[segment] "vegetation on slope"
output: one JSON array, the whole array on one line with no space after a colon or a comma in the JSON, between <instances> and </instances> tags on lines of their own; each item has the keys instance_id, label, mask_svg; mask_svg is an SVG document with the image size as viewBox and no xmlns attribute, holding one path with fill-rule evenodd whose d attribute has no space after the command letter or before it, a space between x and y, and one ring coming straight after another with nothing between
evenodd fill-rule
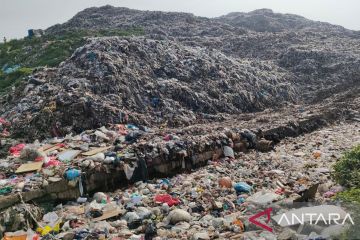
<instances>
[{"instance_id":1,"label":"vegetation on slope","mask_svg":"<svg viewBox=\"0 0 360 240\"><path fill-rule=\"evenodd\" d=\"M351 150L351 151L346 152L343 156L334 166L334 171L333 176L338 183L342 185L347 187L351 187L360 188L360 145Z\"/></svg>"},{"instance_id":2,"label":"vegetation on slope","mask_svg":"<svg viewBox=\"0 0 360 240\"><path fill-rule=\"evenodd\" d=\"M341 159L334 165L334 169L333 176L336 181L340 184L349 188L342 192L337 193L336 199L341 200L346 207L351 210L352 216L355 223L358 223L360 220L360 145L359 145L351 150L345 153ZM351 225L347 231L343 233L340 239L357 239L360 233L360 229L356 226Z\"/></svg>"},{"instance_id":3,"label":"vegetation on slope","mask_svg":"<svg viewBox=\"0 0 360 240\"><path fill-rule=\"evenodd\" d=\"M79 30L71 32L63 32L62 34L54 35L45 35L41 37L27 38L15 40L0 44L0 93L5 91L10 87L21 82L22 79L30 74L34 68L43 66L54 67L58 66L64 60L71 56L75 49L83 45L88 37L117 36L142 35L144 30L137 28L128 30L121 30L117 29L109 30L98 30L94 31L88 30Z\"/></svg>"}]
</instances>

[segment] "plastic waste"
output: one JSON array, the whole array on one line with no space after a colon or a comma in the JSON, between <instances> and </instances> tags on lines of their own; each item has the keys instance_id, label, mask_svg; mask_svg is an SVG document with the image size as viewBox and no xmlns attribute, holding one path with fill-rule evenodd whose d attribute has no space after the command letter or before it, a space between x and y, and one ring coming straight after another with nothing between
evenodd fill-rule
<instances>
[{"instance_id":1,"label":"plastic waste","mask_svg":"<svg viewBox=\"0 0 360 240\"><path fill-rule=\"evenodd\" d=\"M169 180L167 179L162 179L159 184L160 188L163 189L167 189L172 186L171 185L171 184Z\"/></svg>"},{"instance_id":2,"label":"plastic waste","mask_svg":"<svg viewBox=\"0 0 360 240\"><path fill-rule=\"evenodd\" d=\"M70 181L75 179L78 178L81 174L81 170L74 169L70 169L66 171L65 174L65 178Z\"/></svg>"},{"instance_id":3,"label":"plastic waste","mask_svg":"<svg viewBox=\"0 0 360 240\"><path fill-rule=\"evenodd\" d=\"M188 222L191 221L191 215L187 212L185 210L179 209L175 209L170 212L166 219L166 222L173 224L175 224L182 221Z\"/></svg>"},{"instance_id":4,"label":"plastic waste","mask_svg":"<svg viewBox=\"0 0 360 240\"><path fill-rule=\"evenodd\" d=\"M239 227L242 233L243 231L244 233L245 228L244 224L241 220L237 219L233 221L233 224Z\"/></svg>"},{"instance_id":5,"label":"plastic waste","mask_svg":"<svg viewBox=\"0 0 360 240\"><path fill-rule=\"evenodd\" d=\"M157 195L154 197L154 201L158 203L167 203L169 207L170 207L174 205L177 205L181 202L176 198L174 198L168 194L159 194L161 195Z\"/></svg>"},{"instance_id":6,"label":"plastic waste","mask_svg":"<svg viewBox=\"0 0 360 240\"><path fill-rule=\"evenodd\" d=\"M250 193L252 189L253 188L246 183L244 182L238 182L240 183L236 183L234 186L235 191L238 193Z\"/></svg>"},{"instance_id":7,"label":"plastic waste","mask_svg":"<svg viewBox=\"0 0 360 240\"><path fill-rule=\"evenodd\" d=\"M235 156L234 157L234 152L232 148L228 146L224 146L224 156L227 157L234 158Z\"/></svg>"},{"instance_id":8,"label":"plastic waste","mask_svg":"<svg viewBox=\"0 0 360 240\"><path fill-rule=\"evenodd\" d=\"M12 73L16 71L20 68L20 65L16 64L18 65L14 65L11 67L7 67L6 70L5 68L3 72L6 74L8 74Z\"/></svg>"},{"instance_id":9,"label":"plastic waste","mask_svg":"<svg viewBox=\"0 0 360 240\"><path fill-rule=\"evenodd\" d=\"M2 118L0 118L0 124L4 125L5 126L10 126L10 123L9 122Z\"/></svg>"},{"instance_id":10,"label":"plastic waste","mask_svg":"<svg viewBox=\"0 0 360 240\"><path fill-rule=\"evenodd\" d=\"M94 155L86 158L89 160L91 160L97 162L103 162L105 158L105 154L103 153L98 153Z\"/></svg>"},{"instance_id":11,"label":"plastic waste","mask_svg":"<svg viewBox=\"0 0 360 240\"><path fill-rule=\"evenodd\" d=\"M96 200L97 203L101 203L102 201L107 199L107 195L105 193L101 192L98 192L94 194L93 199Z\"/></svg>"},{"instance_id":12,"label":"plastic waste","mask_svg":"<svg viewBox=\"0 0 360 240\"><path fill-rule=\"evenodd\" d=\"M168 141L172 140L172 135L168 134L164 136L163 139L164 141Z\"/></svg>"},{"instance_id":13,"label":"plastic waste","mask_svg":"<svg viewBox=\"0 0 360 240\"><path fill-rule=\"evenodd\" d=\"M131 196L131 202L136 205L137 204L141 203L142 199L142 196L135 194Z\"/></svg>"},{"instance_id":14,"label":"plastic waste","mask_svg":"<svg viewBox=\"0 0 360 240\"><path fill-rule=\"evenodd\" d=\"M22 150L26 145L27 144L17 144L17 145L10 147L9 151L12 156L16 156L16 157L20 156L20 154Z\"/></svg>"},{"instance_id":15,"label":"plastic waste","mask_svg":"<svg viewBox=\"0 0 360 240\"><path fill-rule=\"evenodd\" d=\"M23 147L20 154L20 158L27 161L33 161L37 160L38 161L42 161L47 159L46 155L43 153L38 151L35 147L30 146L26 146L24 147Z\"/></svg>"},{"instance_id":16,"label":"plastic waste","mask_svg":"<svg viewBox=\"0 0 360 240\"><path fill-rule=\"evenodd\" d=\"M156 236L157 232L157 230L155 224L151 223L147 225L145 229L145 233L144 240L151 240Z\"/></svg>"},{"instance_id":17,"label":"plastic waste","mask_svg":"<svg viewBox=\"0 0 360 240\"><path fill-rule=\"evenodd\" d=\"M63 152L58 155L58 159L63 162L68 162L73 160L80 152L81 151L75 150L68 150Z\"/></svg>"},{"instance_id":18,"label":"plastic waste","mask_svg":"<svg viewBox=\"0 0 360 240\"><path fill-rule=\"evenodd\" d=\"M2 240L39 240L40 238L41 237L30 229L26 232L21 230L20 231L12 232L6 232L3 237Z\"/></svg>"},{"instance_id":19,"label":"plastic waste","mask_svg":"<svg viewBox=\"0 0 360 240\"><path fill-rule=\"evenodd\" d=\"M245 198L243 197L239 197L236 201L237 204L240 205L245 202Z\"/></svg>"},{"instance_id":20,"label":"plastic waste","mask_svg":"<svg viewBox=\"0 0 360 240\"><path fill-rule=\"evenodd\" d=\"M314 151L313 153L313 157L316 159L320 158L322 154L320 151Z\"/></svg>"},{"instance_id":21,"label":"plastic waste","mask_svg":"<svg viewBox=\"0 0 360 240\"><path fill-rule=\"evenodd\" d=\"M125 214L124 219L128 222L132 222L132 221L140 219L140 217L136 214L138 213L133 212L129 212Z\"/></svg>"},{"instance_id":22,"label":"plastic waste","mask_svg":"<svg viewBox=\"0 0 360 240\"><path fill-rule=\"evenodd\" d=\"M232 186L232 181L230 177L223 177L219 179L218 182L221 187L226 188L231 188Z\"/></svg>"},{"instance_id":23,"label":"plastic waste","mask_svg":"<svg viewBox=\"0 0 360 240\"><path fill-rule=\"evenodd\" d=\"M4 195L12 192L12 187L11 186L8 186L4 187L0 189L0 195Z\"/></svg>"},{"instance_id":24,"label":"plastic waste","mask_svg":"<svg viewBox=\"0 0 360 240\"><path fill-rule=\"evenodd\" d=\"M132 124L128 124L127 123L126 128L134 130L138 130L140 129L136 126Z\"/></svg>"},{"instance_id":25,"label":"plastic waste","mask_svg":"<svg viewBox=\"0 0 360 240\"><path fill-rule=\"evenodd\" d=\"M54 227L59 218L57 214L54 212L48 212L50 213L46 213L43 217L43 221L47 223L48 223L48 225L53 227L53 225Z\"/></svg>"},{"instance_id":26,"label":"plastic waste","mask_svg":"<svg viewBox=\"0 0 360 240\"><path fill-rule=\"evenodd\" d=\"M324 193L323 196L325 198L330 198L336 195L336 193L332 191L328 191Z\"/></svg>"},{"instance_id":27,"label":"plastic waste","mask_svg":"<svg viewBox=\"0 0 360 240\"><path fill-rule=\"evenodd\" d=\"M87 202L87 198L85 197L80 197L77 199L77 203L83 203Z\"/></svg>"},{"instance_id":28,"label":"plastic waste","mask_svg":"<svg viewBox=\"0 0 360 240\"><path fill-rule=\"evenodd\" d=\"M56 161L56 157L50 157L50 159L46 160L45 159L44 167L48 167L57 166L61 165L61 162L57 160Z\"/></svg>"},{"instance_id":29,"label":"plastic waste","mask_svg":"<svg viewBox=\"0 0 360 240\"><path fill-rule=\"evenodd\" d=\"M57 223L52 227L48 225L47 225L43 227L38 227L36 231L42 236L44 236L52 232L57 233L60 231L60 222Z\"/></svg>"},{"instance_id":30,"label":"plastic waste","mask_svg":"<svg viewBox=\"0 0 360 240\"><path fill-rule=\"evenodd\" d=\"M133 168L128 165L129 164L124 164L124 171L127 179L130 180L132 178L135 168L134 166Z\"/></svg>"}]
</instances>

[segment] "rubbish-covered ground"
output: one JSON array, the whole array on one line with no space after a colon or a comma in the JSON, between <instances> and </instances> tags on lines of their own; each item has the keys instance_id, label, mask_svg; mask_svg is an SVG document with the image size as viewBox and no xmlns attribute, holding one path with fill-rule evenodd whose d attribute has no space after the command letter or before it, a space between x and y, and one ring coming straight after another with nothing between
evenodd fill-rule
<instances>
[{"instance_id":1,"label":"rubbish-covered ground","mask_svg":"<svg viewBox=\"0 0 360 240\"><path fill-rule=\"evenodd\" d=\"M30 142L26 139L12 139L11 122L1 118L2 141L0 169L1 173L0 200L2 234L39 237L62 239L273 239L288 239L290 235L295 239L314 239L319 235L326 237L337 232L329 226L315 227L311 225L301 230L296 226L281 227L273 222L267 223L274 230L268 231L250 222L250 218L266 207L274 205L279 210L280 203L307 202L320 204L332 200L333 196L344 188L335 184L330 177L331 167L347 149L360 144L359 105L358 91L355 87L344 94L336 94L329 101L311 105L289 105L279 110L268 110L261 112L235 115L223 115L223 121L205 122L181 128L169 128L165 125L152 128L140 125L126 124L112 124L80 133Z\"/></svg>"},{"instance_id":2,"label":"rubbish-covered ground","mask_svg":"<svg viewBox=\"0 0 360 240\"><path fill-rule=\"evenodd\" d=\"M283 139L275 147L271 141L259 138L260 134L270 134L272 129L281 128L285 121L275 117L279 114L269 112L254 115L254 121L243 121L240 126L263 126L263 130L255 134L244 128L227 128L234 125L234 120L226 123L197 125L182 129L150 129L129 124L114 125L108 129L104 127L63 138L57 138L26 144L9 139L1 143L11 142L8 155L1 162L2 175L0 200L2 231L11 232L22 229L34 229L42 238L71 239L275 239L286 239L290 235L299 239L312 239L316 236L327 236L335 232L324 227L296 232L297 228L281 228L272 222L268 225L274 228L273 233L260 228L248 221L264 205L295 201L324 203L341 190L330 178L331 166L344 151L360 143L360 125L357 120L340 121L307 134ZM303 109L294 107L298 113L297 120L312 114ZM263 120L263 115L273 116L274 123L270 124ZM297 128L293 127L294 131L301 129L302 125L300 120ZM50 203L50 207L43 207L44 201ZM29 230L28 236L34 233Z\"/></svg>"}]
</instances>

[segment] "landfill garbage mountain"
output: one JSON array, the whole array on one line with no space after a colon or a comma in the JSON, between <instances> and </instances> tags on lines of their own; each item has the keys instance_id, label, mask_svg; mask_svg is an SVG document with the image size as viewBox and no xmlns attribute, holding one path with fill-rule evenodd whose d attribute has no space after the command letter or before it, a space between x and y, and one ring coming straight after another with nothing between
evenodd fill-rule
<instances>
[{"instance_id":1,"label":"landfill garbage mountain","mask_svg":"<svg viewBox=\"0 0 360 240\"><path fill-rule=\"evenodd\" d=\"M16 64L1 66L6 75L15 73L29 64L40 64L23 80L6 89L0 97L0 236L4 239L245 239L329 239L340 236L347 225L340 231L338 225L299 223L277 224L278 216L293 209L298 204L297 210L314 209L321 214L325 213L337 195L349 190L332 178L332 165L344 158L343 153L360 144L360 32L325 23L312 21L296 15L275 13L267 8L245 13L232 13L215 18L198 17L187 13L144 11L106 6L84 9L66 23L55 25L43 31L37 30L37 43L48 45L64 41L76 33L84 33L69 56L61 54L62 63L42 66L37 54ZM343 216L346 208L337 202L332 211ZM268 214L268 220L257 217L259 213Z\"/></svg>"}]
</instances>

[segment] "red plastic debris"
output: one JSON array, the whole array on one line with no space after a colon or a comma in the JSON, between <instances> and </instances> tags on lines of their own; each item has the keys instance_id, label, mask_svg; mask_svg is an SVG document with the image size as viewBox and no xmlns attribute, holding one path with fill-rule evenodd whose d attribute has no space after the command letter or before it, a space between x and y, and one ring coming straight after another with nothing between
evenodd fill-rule
<instances>
[{"instance_id":1,"label":"red plastic debris","mask_svg":"<svg viewBox=\"0 0 360 240\"><path fill-rule=\"evenodd\" d=\"M4 129L1 133L0 135L3 137L9 137L10 135L9 131L6 129Z\"/></svg>"},{"instance_id":2,"label":"red plastic debris","mask_svg":"<svg viewBox=\"0 0 360 240\"><path fill-rule=\"evenodd\" d=\"M218 182L221 187L228 188L232 188L232 181L230 177L223 177L219 179Z\"/></svg>"},{"instance_id":3,"label":"red plastic debris","mask_svg":"<svg viewBox=\"0 0 360 240\"><path fill-rule=\"evenodd\" d=\"M168 141L172 140L172 135L168 134L164 136L163 139L164 141Z\"/></svg>"},{"instance_id":4,"label":"red plastic debris","mask_svg":"<svg viewBox=\"0 0 360 240\"><path fill-rule=\"evenodd\" d=\"M40 162L45 160L46 159L42 156L40 156L34 159L36 160L33 161L37 162Z\"/></svg>"},{"instance_id":5,"label":"red plastic debris","mask_svg":"<svg viewBox=\"0 0 360 240\"><path fill-rule=\"evenodd\" d=\"M16 157L20 156L20 154L22 150L26 145L27 144L20 144L10 147L9 151L12 156L16 156Z\"/></svg>"},{"instance_id":6,"label":"red plastic debris","mask_svg":"<svg viewBox=\"0 0 360 240\"><path fill-rule=\"evenodd\" d=\"M283 188L278 188L275 192L275 193L280 195L284 193L285 191L285 189Z\"/></svg>"},{"instance_id":7,"label":"red plastic debris","mask_svg":"<svg viewBox=\"0 0 360 240\"><path fill-rule=\"evenodd\" d=\"M7 126L10 126L11 124L9 122L2 118L0 118L0 124Z\"/></svg>"},{"instance_id":8,"label":"red plastic debris","mask_svg":"<svg viewBox=\"0 0 360 240\"><path fill-rule=\"evenodd\" d=\"M123 135L127 135L128 133L126 130L125 126L122 124L118 124L117 126L119 134Z\"/></svg>"},{"instance_id":9,"label":"red plastic debris","mask_svg":"<svg viewBox=\"0 0 360 240\"><path fill-rule=\"evenodd\" d=\"M323 194L324 199L325 198L330 198L336 195L336 193L332 191L329 191Z\"/></svg>"},{"instance_id":10,"label":"red plastic debris","mask_svg":"<svg viewBox=\"0 0 360 240\"><path fill-rule=\"evenodd\" d=\"M47 167L54 166L58 166L62 163L56 159L57 158L53 156L46 162L45 162L44 166Z\"/></svg>"},{"instance_id":11,"label":"red plastic debris","mask_svg":"<svg viewBox=\"0 0 360 240\"><path fill-rule=\"evenodd\" d=\"M67 145L63 143L59 143L55 145L61 148L67 147L65 146Z\"/></svg>"},{"instance_id":12,"label":"red plastic debris","mask_svg":"<svg viewBox=\"0 0 360 240\"><path fill-rule=\"evenodd\" d=\"M171 206L179 204L180 202L177 198L173 198L171 195L167 194L164 194L160 195L156 195L154 199L156 201L154 202L167 203L171 208Z\"/></svg>"}]
</instances>

